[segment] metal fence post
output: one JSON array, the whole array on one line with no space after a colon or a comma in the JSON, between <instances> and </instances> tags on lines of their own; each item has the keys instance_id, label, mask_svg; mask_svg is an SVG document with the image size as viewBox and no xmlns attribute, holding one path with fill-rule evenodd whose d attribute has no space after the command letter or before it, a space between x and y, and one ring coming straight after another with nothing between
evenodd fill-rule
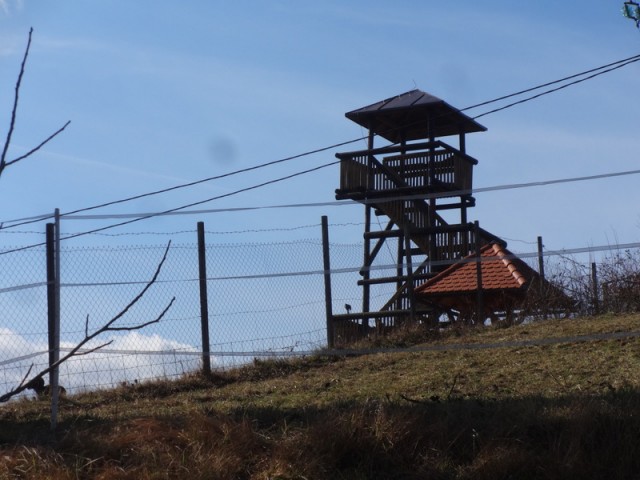
<instances>
[{"instance_id":1,"label":"metal fence post","mask_svg":"<svg viewBox=\"0 0 640 480\"><path fill-rule=\"evenodd\" d=\"M201 322L202 342L202 351L203 373L207 375L211 373L210 350L209 327L208 299L207 286L206 257L206 249L204 223L199 221L197 224L198 247L199 269L199 279Z\"/></svg>"},{"instance_id":2,"label":"metal fence post","mask_svg":"<svg viewBox=\"0 0 640 480\"><path fill-rule=\"evenodd\" d=\"M60 212L57 208L54 215L55 223L46 224L46 253L48 320L48 336L49 364L50 368L58 362L60 354L60 310L61 306L60 295ZM59 367L50 370L49 377L51 400L51 430L55 429L57 425L59 394Z\"/></svg>"},{"instance_id":3,"label":"metal fence post","mask_svg":"<svg viewBox=\"0 0 640 480\"><path fill-rule=\"evenodd\" d=\"M334 325L332 309L331 275L330 270L330 252L328 228L328 216L321 216L322 232L323 257L324 277L325 295L326 317L327 341L328 348L334 348Z\"/></svg>"},{"instance_id":4,"label":"metal fence post","mask_svg":"<svg viewBox=\"0 0 640 480\"><path fill-rule=\"evenodd\" d=\"M48 349L49 367L55 363L54 351L55 349L55 316L56 306L55 283L55 242L54 233L55 225L52 223L46 223L46 259L47 281L47 294L48 316Z\"/></svg>"},{"instance_id":5,"label":"metal fence post","mask_svg":"<svg viewBox=\"0 0 640 480\"><path fill-rule=\"evenodd\" d=\"M543 245L543 241L542 236L537 236L537 251L539 271L539 275L541 280L539 288L541 293L544 294L545 292L543 291L544 287L545 277ZM548 316L548 302L543 300L543 319L547 320Z\"/></svg>"},{"instance_id":6,"label":"metal fence post","mask_svg":"<svg viewBox=\"0 0 640 480\"><path fill-rule=\"evenodd\" d=\"M591 262L591 274L592 280L593 296L594 314L597 315L600 313L599 290L598 280L597 273L597 266L595 262Z\"/></svg>"},{"instance_id":7,"label":"metal fence post","mask_svg":"<svg viewBox=\"0 0 640 480\"><path fill-rule=\"evenodd\" d=\"M543 245L542 236L537 236L538 254L539 274L543 282L545 279L544 261L543 252Z\"/></svg>"}]
</instances>

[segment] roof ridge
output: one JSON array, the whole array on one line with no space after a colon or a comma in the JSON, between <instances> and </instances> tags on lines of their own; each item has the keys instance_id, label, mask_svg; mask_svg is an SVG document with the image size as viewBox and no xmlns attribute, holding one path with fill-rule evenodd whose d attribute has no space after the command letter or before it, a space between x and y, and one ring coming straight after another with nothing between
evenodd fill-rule
<instances>
[{"instance_id":1,"label":"roof ridge","mask_svg":"<svg viewBox=\"0 0 640 480\"><path fill-rule=\"evenodd\" d=\"M502 261L513 277L520 286L524 285L527 281L525 276L518 268L513 261L515 255L507 249L496 243L493 246L493 250L498 258ZM510 255L506 255L508 251Z\"/></svg>"}]
</instances>

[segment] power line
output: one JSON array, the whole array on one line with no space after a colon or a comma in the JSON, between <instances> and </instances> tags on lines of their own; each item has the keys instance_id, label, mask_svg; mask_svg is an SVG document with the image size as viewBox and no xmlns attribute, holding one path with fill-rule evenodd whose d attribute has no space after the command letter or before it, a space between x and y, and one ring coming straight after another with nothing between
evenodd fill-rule
<instances>
[{"instance_id":1,"label":"power line","mask_svg":"<svg viewBox=\"0 0 640 480\"><path fill-rule=\"evenodd\" d=\"M556 80L510 94L488 101L483 102L461 109L462 112L483 106L527 93L559 83L589 74L616 65L625 63L619 67L626 66L627 62L632 63L640 59L640 54L631 57L591 69Z\"/></svg>"},{"instance_id":2,"label":"power line","mask_svg":"<svg viewBox=\"0 0 640 480\"><path fill-rule=\"evenodd\" d=\"M350 200L304 203L267 205L244 207L238 207L170 212L156 212L117 214L77 215L66 217L67 220L90 220L146 217L166 215L186 215L220 213L269 209L304 208L331 206L344 206L390 202L405 200L414 200L442 198L446 198L451 196L466 195L496 191L547 186L559 184L605 179L640 174L640 169L628 171L613 172L588 176L573 177L513 184L506 184L449 192L427 194L401 195L371 200L365 200L361 202Z\"/></svg>"},{"instance_id":3,"label":"power line","mask_svg":"<svg viewBox=\"0 0 640 480\"><path fill-rule=\"evenodd\" d=\"M63 213L62 216L72 215L78 213L89 211L126 202L181 189L251 171L300 158L329 150L366 139L365 136L312 150L295 155L226 173L221 175L206 178L171 187L100 204ZM549 90L536 95L484 113L474 117L474 119L501 111L582 82L625 66L640 60L640 54L632 57L614 62L550 82L546 83L464 108L461 112L490 104L559 83L591 73L598 72L590 76L554 89ZM19 219L17 223L6 226L0 225L0 230L29 224L51 218L51 214L25 219Z\"/></svg>"},{"instance_id":4,"label":"power line","mask_svg":"<svg viewBox=\"0 0 640 480\"><path fill-rule=\"evenodd\" d=\"M266 209L293 208L304 208L324 206L341 206L360 204L352 200L311 203L286 204L262 206L213 209L190 211L183 211L187 208L279 182L339 163L336 161L283 177L225 194L160 212L137 213L129 214L93 215L81 215L65 217L69 220L107 219L124 218L132 218L130 220L91 230L65 236L60 240L65 240L91 234L95 234L116 227L159 216L205 214ZM399 196L373 200L365 200L364 203L387 202L402 200L427 199L469 194L514 189L526 188L593 180L640 174L640 170L632 170L630 171L616 172L594 175L515 184L507 184L445 193ZM45 246L45 241L30 245L3 251L0 251L0 256L42 246Z\"/></svg>"},{"instance_id":5,"label":"power line","mask_svg":"<svg viewBox=\"0 0 640 480\"><path fill-rule=\"evenodd\" d=\"M640 61L640 56L632 57L633 59L626 62L602 71L593 74L588 76L560 86L523 99L489 111L473 117L474 120L484 116L488 115L510 108L558 91L583 82L618 69L633 63Z\"/></svg>"},{"instance_id":6,"label":"power line","mask_svg":"<svg viewBox=\"0 0 640 480\"><path fill-rule=\"evenodd\" d=\"M195 206L241 193L284 181L302 175L319 170L326 167L340 163L340 161L335 161L323 165L302 171L255 185L224 194L170 209L162 212L152 213L126 221L71 235L65 236L60 240L66 240L107 230L113 228L133 223L158 216L167 215Z\"/></svg>"},{"instance_id":7,"label":"power line","mask_svg":"<svg viewBox=\"0 0 640 480\"><path fill-rule=\"evenodd\" d=\"M341 162L339 160L322 165L255 185L224 194L159 212L137 215L133 219L79 233L68 235L59 240L66 240L90 234L95 234L113 228L130 224L147 219L159 216L175 214L180 211L188 208L241 193L286 180L333 165ZM46 245L45 241L38 243L3 251L0 251L0 255L18 252ZM75 217L65 217L69 219Z\"/></svg>"},{"instance_id":8,"label":"power line","mask_svg":"<svg viewBox=\"0 0 640 480\"><path fill-rule=\"evenodd\" d=\"M640 55L628 58L562 79L544 84L506 96L501 97L482 103L485 105L527 92L534 90L591 72L598 72L587 77L507 105L478 115L473 119L501 111L582 82L623 67L640 60ZM296 155L246 168L218 176L200 180L162 190L156 191L77 210L63 214L65 216L104 207L170 191L250 171L299 158L362 140L363 136L356 139L336 144ZM62 240L70 239L89 234L93 234L109 229L162 215L167 215L198 205L244 192L302 175L340 162L332 162L322 166L302 171L283 177L215 197L185 205L157 213L147 215L101 228L66 236ZM525 186L545 185L567 181L578 181L584 179L604 178L608 176L613 176L639 173L639 171L632 171L598 176L556 181L540 182L533 184L520 184L516 186L502 186L501 189L518 188ZM51 218L50 214L4 227L0 222L0 230L41 221L45 218ZM42 242L36 244L2 252L0 255L42 246L46 243ZM476 189L476 192L491 190L485 189ZM463 110L474 108L482 104L478 104ZM421 198L429 198L428 195ZM608 69L602 71L603 67Z\"/></svg>"}]
</instances>

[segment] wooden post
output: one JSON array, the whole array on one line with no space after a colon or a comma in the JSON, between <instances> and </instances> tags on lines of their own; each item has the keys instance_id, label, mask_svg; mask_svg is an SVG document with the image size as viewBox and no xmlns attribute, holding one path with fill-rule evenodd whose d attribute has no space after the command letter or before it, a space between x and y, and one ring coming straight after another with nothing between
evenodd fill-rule
<instances>
[{"instance_id":1,"label":"wooden post","mask_svg":"<svg viewBox=\"0 0 640 480\"><path fill-rule=\"evenodd\" d=\"M371 226L371 216L372 208L369 203L365 203L365 220L364 259L363 280L370 280L370 268L372 263L371 258L371 249L370 240L366 234L370 232ZM370 284L364 281L363 287L362 312L367 313L370 309ZM373 155L369 155L368 160L367 191L375 189L374 181L373 162ZM372 124L369 130L367 147L370 152L374 147L375 137ZM362 323L362 329L365 330L365 321L368 325L368 318L363 318Z\"/></svg>"},{"instance_id":2,"label":"wooden post","mask_svg":"<svg viewBox=\"0 0 640 480\"><path fill-rule=\"evenodd\" d=\"M400 230L400 232L397 243L397 254L396 275L398 279L396 283L396 291L398 291L402 288L403 284L401 278L404 274L403 266L404 260L404 230ZM396 310L403 310L406 302L403 302L403 296L399 295L396 302ZM402 228L399 224L397 228Z\"/></svg>"},{"instance_id":3,"label":"wooden post","mask_svg":"<svg viewBox=\"0 0 640 480\"><path fill-rule=\"evenodd\" d=\"M435 188L436 179L435 170L435 155L436 151L435 142L435 134L433 130L433 120L429 114L428 121L429 153L428 172L429 170L429 190ZM439 261L442 258L437 258L437 247L438 235L435 233L429 233L429 250L428 255L430 263ZM428 226L432 228L437 226L436 223L436 211L437 209L435 197L430 197L428 203ZM429 265L430 273L434 273L432 265Z\"/></svg>"},{"instance_id":4,"label":"wooden post","mask_svg":"<svg viewBox=\"0 0 640 480\"><path fill-rule=\"evenodd\" d=\"M325 294L326 319L327 339L327 344L328 348L334 348L334 331L332 307L331 277L330 268L330 251L328 227L328 220L327 216L321 216L322 231L323 259Z\"/></svg>"},{"instance_id":5,"label":"wooden post","mask_svg":"<svg viewBox=\"0 0 640 480\"><path fill-rule=\"evenodd\" d=\"M371 258L371 251L370 240L366 234L370 232L371 222L371 214L372 208L368 203L365 207L365 227L364 250L364 265L365 267L362 272L364 280L370 280L370 268L372 263ZM370 308L370 285L366 281L363 285L362 311L365 313L369 312ZM363 331L366 323L369 320L363 317L362 323Z\"/></svg>"},{"instance_id":6,"label":"wooden post","mask_svg":"<svg viewBox=\"0 0 640 480\"><path fill-rule=\"evenodd\" d=\"M411 247L411 234L408 219L404 225L404 235L405 253L408 289L407 296L409 304L410 316L410 322L414 324L415 318L415 311L416 311L414 299L414 284L412 260Z\"/></svg>"},{"instance_id":7,"label":"wooden post","mask_svg":"<svg viewBox=\"0 0 640 480\"><path fill-rule=\"evenodd\" d=\"M599 316L600 311L599 294L599 290L597 274L597 267L595 262L591 262L591 274L592 280L593 296L594 314Z\"/></svg>"},{"instance_id":8,"label":"wooden post","mask_svg":"<svg viewBox=\"0 0 640 480\"><path fill-rule=\"evenodd\" d=\"M481 262L482 264L481 255L480 230L478 221L474 221L474 235L476 255L477 288L477 305L476 320L479 325L484 323L484 313L483 290L482 273Z\"/></svg>"},{"instance_id":9,"label":"wooden post","mask_svg":"<svg viewBox=\"0 0 640 480\"><path fill-rule=\"evenodd\" d=\"M204 222L197 222L198 251L199 265L199 277L201 324L202 352L203 373L207 375L211 374L210 349L209 326L208 301L206 261L206 247L204 226Z\"/></svg>"}]
</instances>

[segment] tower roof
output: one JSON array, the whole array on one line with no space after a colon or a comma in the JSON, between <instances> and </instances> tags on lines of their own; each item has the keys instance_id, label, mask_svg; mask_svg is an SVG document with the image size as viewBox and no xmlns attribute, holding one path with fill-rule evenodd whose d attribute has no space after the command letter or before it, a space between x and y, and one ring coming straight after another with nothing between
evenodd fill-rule
<instances>
[{"instance_id":1,"label":"tower roof","mask_svg":"<svg viewBox=\"0 0 640 480\"><path fill-rule=\"evenodd\" d=\"M428 139L431 132L435 138L479 131L486 131L486 128L439 98L420 90L416 89L346 113L345 116L351 120L392 142L400 142L403 138L407 140Z\"/></svg>"}]
</instances>

